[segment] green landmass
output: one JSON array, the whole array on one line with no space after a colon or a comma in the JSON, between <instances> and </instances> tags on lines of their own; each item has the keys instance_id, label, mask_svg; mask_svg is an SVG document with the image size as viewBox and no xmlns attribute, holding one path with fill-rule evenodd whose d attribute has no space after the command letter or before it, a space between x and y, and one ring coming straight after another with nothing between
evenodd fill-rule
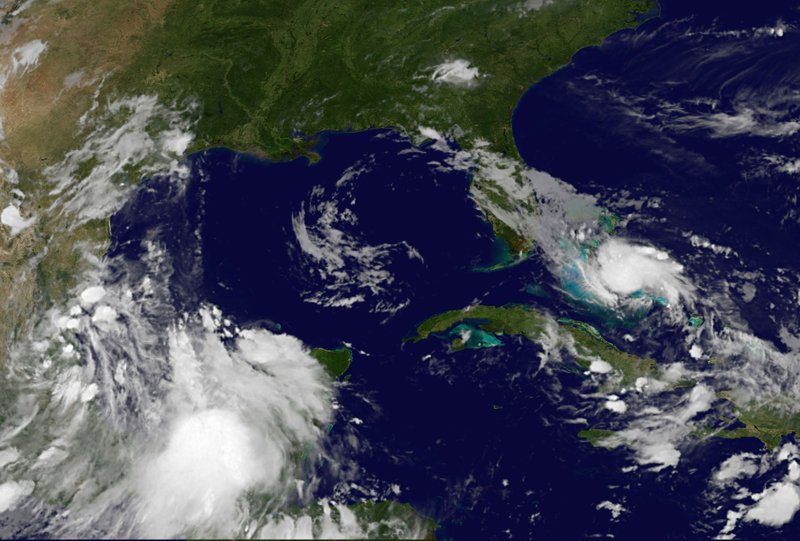
<instances>
[{"instance_id":1,"label":"green landmass","mask_svg":"<svg viewBox=\"0 0 800 541\"><path fill-rule=\"evenodd\" d=\"M62 163L67 152L81 148L90 132L80 126L85 114L100 120L113 100L140 94L154 95L170 110L182 110L192 102L196 136L189 152L220 146L276 158L314 155L312 135L327 130L357 130L388 126L410 134L425 125L454 138L466 149L485 141L489 151L509 157L522 168L511 133L511 115L520 97L533 83L568 63L577 50L598 43L615 31L634 26L656 6L654 0L560 0L529 10L525 0L471 0L454 4L439 0L400 2L356 0L130 0L34 2L20 15L5 14L7 53L38 38L48 46L37 66L5 81L0 103L3 113L2 159L19 173L18 188L25 192L24 215L37 214L37 224L12 238L0 227L0 243L6 243L0 258L0 292L7 301L0 310L0 360L37 305L47 307L62 301L81 270L82 243L88 238L101 252L104 242L96 243L104 217L81 231L70 231L43 168ZM522 257L532 247L532 232L519 225L533 222L536 204L532 195L515 191L514 184L525 184L518 174L510 186L476 173L473 183L475 199L498 235L505 239L514 258ZM460 86L431 80L435 66L462 58L481 73L473 84ZM99 162L91 157L75 170L73 186L79 184ZM129 176L137 182L140 163L128 163ZM147 127L152 134L171 128L166 122ZM79 74L80 84L64 83ZM484 166L497 171L492 158Z\"/></svg>"},{"instance_id":2,"label":"green landmass","mask_svg":"<svg viewBox=\"0 0 800 541\"><path fill-rule=\"evenodd\" d=\"M191 152L219 145L280 159L313 154L314 140L307 137L324 130L361 130L373 127L392 127L408 133L427 125L456 138L463 145L485 140L492 151L519 159L511 132L511 114L521 95L531 84L569 62L574 53L620 29L636 25L640 15L652 9L652 0L558 0L539 9L525 11L525 0L470 0L452 6L443 1L387 2L311 0L133 0L129 2L63 0L33 3L16 30L3 37L9 50L39 38L48 44L39 66L5 82L2 100L4 131L2 158L20 174L18 187L25 192L24 212L37 215L36 224L13 238L1 231L0 290L5 301L0 312L0 357L6 355L15 335L23 337L36 312L64 302L74 291L85 253L102 254L108 242L107 216L79 224L68 223L43 167L61 164L67 151L81 148L89 132L78 127L80 118L90 112L100 119L111 100L138 94L155 94L166 107L182 109L187 103L196 103L196 135ZM431 539L436 525L404 504L387 502L350 505L360 522L420 520ZM430 81L434 65L462 58L481 71L475 85L463 87ZM538 318L530 313L498 314L481 326L487 333L518 332L534 340ZM311 352L333 378L344 375L353 357L348 349L316 349ZM487 218L516 254L530 248L530 240L487 210ZM504 187L485 182L498 209L535 211L532 200L516 201ZM74 171L72 189L100 163L91 157ZM126 181L138 181L141 162L126 164ZM79 85L65 88L66 77L83 74ZM154 134L170 129L166 122L147 127ZM391 538L396 530L378 530L372 538ZM13 25L9 9L3 23ZM122 173L106 179L117 184Z\"/></svg>"},{"instance_id":3,"label":"green landmass","mask_svg":"<svg viewBox=\"0 0 800 541\"><path fill-rule=\"evenodd\" d=\"M800 414L792 401L784 397L775 397L764 402L744 404L744 405L737 404L729 393L723 391L718 393L718 397L731 401L736 407L736 420L745 425L744 427L715 431L709 434L718 437L731 439L748 438L755 438L763 442L767 448L774 449L779 445L783 437L795 434L800 434Z\"/></svg>"},{"instance_id":4,"label":"green landmass","mask_svg":"<svg viewBox=\"0 0 800 541\"><path fill-rule=\"evenodd\" d=\"M596 357L608 363L622 374L622 386L628 386L634 384L637 378L656 375L657 364L654 360L641 358L622 351L606 340L602 336L594 327L585 323L563 318L558 321L574 340L579 359L589 360Z\"/></svg>"},{"instance_id":5,"label":"green landmass","mask_svg":"<svg viewBox=\"0 0 800 541\"><path fill-rule=\"evenodd\" d=\"M310 353L325 369L334 379L343 375L348 369L352 361L352 353L349 348L344 347L336 349L330 350L322 348L313 348Z\"/></svg>"},{"instance_id":6,"label":"green landmass","mask_svg":"<svg viewBox=\"0 0 800 541\"><path fill-rule=\"evenodd\" d=\"M511 305L502 307L477 305L460 310L449 311L429 318L418 326L415 334L406 340L416 342L451 330L460 324L467 323L489 333L501 335L521 335L533 342L540 342L547 330L548 317L543 313L529 306ZM624 352L603 338L597 329L588 324L564 318L557 321L559 325L558 329L560 346L565 348L570 344L574 345L576 360L582 367L588 368L592 360L599 359L609 363L621 376L621 385L630 386L640 377L654 376L658 370L655 360L641 358Z\"/></svg>"},{"instance_id":7,"label":"green landmass","mask_svg":"<svg viewBox=\"0 0 800 541\"><path fill-rule=\"evenodd\" d=\"M438 526L433 520L418 513L411 505L394 501L387 500L376 502L369 501L352 503L344 506L346 510L353 514L356 522L363 532L367 533L370 539L388 540L393 539L416 539L435 540L435 532ZM320 523L324 518L341 526L350 523L347 519L343 520L342 513L336 505L315 503L305 507L291 507L280 514L291 517L295 519L301 517L310 517L312 521L312 528L315 539L325 535Z\"/></svg>"},{"instance_id":8,"label":"green landmass","mask_svg":"<svg viewBox=\"0 0 800 541\"><path fill-rule=\"evenodd\" d=\"M579 438L597 447L608 447L602 443L610 437L614 435L614 432L609 430L592 428L590 429L583 430L578 433Z\"/></svg>"},{"instance_id":9,"label":"green landmass","mask_svg":"<svg viewBox=\"0 0 800 541\"><path fill-rule=\"evenodd\" d=\"M396 525L399 522L405 525L406 533L413 529L422 534L419 538L427 540L432 540L436 539L435 532L438 527L434 520L419 514L414 507L408 504L391 501L382 501L380 502L361 502L349 505L348 508L355 513L360 523L364 525L379 525L371 538L376 539L396 539L400 532Z\"/></svg>"},{"instance_id":10,"label":"green landmass","mask_svg":"<svg viewBox=\"0 0 800 541\"><path fill-rule=\"evenodd\" d=\"M199 101L197 134L192 151L218 146L261 154L276 159L305 155L316 160L314 135L327 130L362 130L389 126L406 133L414 133L426 126L455 138L464 148L486 141L490 151L519 160L511 128L512 112L526 88L568 63L578 50L600 42L615 31L634 26L655 9L655 0L556 0L532 10L525 0L470 0L454 4L446 0L418 0L411 2L359 0L174 0L159 26L144 35L133 62L108 80L108 93L158 95L165 104ZM528 221L536 200L477 172L473 187L481 193L475 198L496 233L508 242L510 254L520 258L531 249L533 238L521 223ZM453 84L432 79L438 65L460 59L480 73L470 84ZM518 177L510 182L525 184Z\"/></svg>"},{"instance_id":11,"label":"green landmass","mask_svg":"<svg viewBox=\"0 0 800 541\"><path fill-rule=\"evenodd\" d=\"M730 401L735 406L736 414L734 418L722 420L730 424L738 422L744 425L743 427L722 429L705 427L697 427L692 434L701 440L712 437L730 439L753 438L761 441L768 449L773 450L779 446L783 438L787 436L800 434L800 413L789 399L780 397L758 403L752 403L742 406L736 403L730 393L723 391L716 394L719 398ZM578 433L579 438L598 447L613 447L623 442L607 439L615 434L613 431L596 428L591 428ZM681 380L671 387L676 388L685 388L694 386L696 382L687 380Z\"/></svg>"},{"instance_id":12,"label":"green landmass","mask_svg":"<svg viewBox=\"0 0 800 541\"><path fill-rule=\"evenodd\" d=\"M449 311L429 318L417 327L415 335L407 339L414 342L426 339L432 334L446 332L459 323L468 322L485 331L497 334L522 335L533 341L539 340L547 319L541 313L531 308L520 305L514 305L503 307L477 305L460 310Z\"/></svg>"},{"instance_id":13,"label":"green landmass","mask_svg":"<svg viewBox=\"0 0 800 541\"><path fill-rule=\"evenodd\" d=\"M223 146L239 150L258 150L272 157L294 156L308 147L297 134L313 134L323 130L363 129L388 126L414 132L420 124L448 132L457 126L465 139L482 139L506 154L516 155L511 129L511 113L526 88L567 63L578 50L601 41L615 31L636 25L656 4L650 0L560 0L535 9L527 9L523 0L470 0L454 4L444 0L419 0L412 2L361 0L175 0L166 12L161 24L145 35L132 64L112 78L107 87L123 94L158 94L166 104L199 98L201 108L195 149ZM470 87L431 82L434 66L457 59L465 59L483 75Z\"/></svg>"},{"instance_id":14,"label":"green landmass","mask_svg":"<svg viewBox=\"0 0 800 541\"><path fill-rule=\"evenodd\" d=\"M311 521L311 531L314 539L327 539L333 532L329 531L332 524L346 535L356 525L367 539L386 540L411 539L435 540L438 526L434 520L420 514L409 504L388 500L374 502L370 501L357 502L341 505L343 512L338 504L326 503L314 503L304 507L290 506L273 515L273 520L277 522L287 517L296 520L303 518Z\"/></svg>"}]
</instances>

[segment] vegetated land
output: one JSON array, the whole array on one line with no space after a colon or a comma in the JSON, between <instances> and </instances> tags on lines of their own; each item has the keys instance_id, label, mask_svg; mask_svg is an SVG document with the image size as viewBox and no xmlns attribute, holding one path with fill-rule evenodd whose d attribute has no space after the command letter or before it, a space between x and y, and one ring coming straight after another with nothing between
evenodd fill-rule
<instances>
[{"instance_id":1,"label":"vegetated land","mask_svg":"<svg viewBox=\"0 0 800 541\"><path fill-rule=\"evenodd\" d=\"M463 144L485 139L492 151L518 158L511 133L511 112L526 88L568 62L577 50L598 42L617 30L635 25L640 15L652 9L651 0L558 0L554 2L522 0L473 0L451 5L441 1L309 0L129 0L63 0L56 2L13 3L4 12L1 52L5 58L38 39L46 46L36 65L9 76L0 97L4 136L0 142L0 159L19 175L0 174L0 207L7 205L12 187L25 193L21 209L26 216L36 216L36 223L13 238L0 226L0 361L6 356L15 335L24 334L37 313L65 300L76 285L83 252L103 253L109 226L103 217L78 225L65 223L52 185L42 172L49 166L58 166L68 151L81 147L87 134L79 120L92 109L99 117L110 100L137 94L154 94L167 106L180 108L188 102L197 103L196 139L190 152L218 145L282 159L308 153L314 142L305 137L323 130L352 130L390 126L410 133L425 125L450 135ZM481 73L472 84L462 86L431 81L435 66L460 58ZM412 508L390 503L356 505L356 515L416 517ZM314 351L332 376L340 376L350 363L350 351ZM75 183L90 173L92 162L76 173ZM136 164L130 163L129 177L138 178ZM426 530L432 538L434 525L426 523Z\"/></svg>"},{"instance_id":2,"label":"vegetated land","mask_svg":"<svg viewBox=\"0 0 800 541\"><path fill-rule=\"evenodd\" d=\"M536 309L520 305L500 307L477 305L465 309L449 311L431 317L420 324L409 341L416 342L444 333L459 324L468 322L485 331L499 334L520 335L534 342L542 340L546 332L546 317ZM774 450L781 442L783 437L800 433L800 415L792 405L780 397L775 397L762 403L738 404L730 393L723 391L718 393L719 398L731 401L735 405L736 417L728 420L732 426L734 422L741 423L739 427L716 429L698 428L696 432L697 437L744 438L757 438L768 448ZM600 359L608 363L620 376L619 385L630 386L640 377L658 377L658 367L655 361L626 353L604 339L596 329L588 324L568 319L559 319L557 348L570 341L576 356L575 361L583 367L588 368L592 359ZM594 427L580 432L577 436L593 445L603 447L614 447L625 443L624 439L615 438L615 431ZM680 380L669 385L670 389L691 388L696 382L689 380Z\"/></svg>"},{"instance_id":3,"label":"vegetated land","mask_svg":"<svg viewBox=\"0 0 800 541\"><path fill-rule=\"evenodd\" d=\"M108 239L108 224L102 218L74 227L65 219L52 191L54 185L43 172L47 166L57 166L69 151L81 147L88 132L80 127L79 119L96 104L100 110L105 104L93 99L109 74L124 71L138 51L145 34L160 24L170 0L96 0L92 2L62 0L58 2L8 2L1 23L0 56L4 57L4 83L0 98L3 136L0 140L0 207L4 209L11 199L12 190L19 190L25 195L20 206L23 216L35 216L35 223L12 238L6 226L0 226L0 332L0 366L4 362L15 336L24 335L35 321L34 314L64 300L67 293L75 285L83 253L90 250L101 255ZM35 65L17 70L11 69L12 54L39 40L45 47ZM20 14L14 10L25 6Z\"/></svg>"},{"instance_id":4,"label":"vegetated land","mask_svg":"<svg viewBox=\"0 0 800 541\"><path fill-rule=\"evenodd\" d=\"M548 335L548 317L531 306L513 305L501 307L481 305L475 305L462 310L449 311L432 317L423 322L417 327L416 332L409 340L415 342L426 339L432 335L442 333L451 329L460 323L469 322L484 331L496 334L521 335L533 342L539 342ZM568 319L561 319L555 331L557 335L557 347L573 350L576 362L584 368L588 368L593 360L600 359L608 363L619 375L619 384L626 387L634 384L637 378L655 375L657 371L656 362L651 359L644 359L624 352L603 338L595 328L588 324Z\"/></svg>"},{"instance_id":5,"label":"vegetated land","mask_svg":"<svg viewBox=\"0 0 800 541\"><path fill-rule=\"evenodd\" d=\"M18 188L24 192L23 215L36 214L36 224L13 238L0 226L0 295L5 301L0 313L0 358L6 354L10 336L21 330L36 305L44 307L63 300L81 266L78 246L88 240L101 251L107 227L102 219L74 229L63 224L53 210L52 185L42 173L46 166L56 166L70 149L79 148L87 134L78 121L90 110L100 116L109 100L136 94L156 94L164 105L180 107L189 101L198 104L193 151L219 145L278 158L308 153L313 143L305 137L323 130L355 130L388 125L411 133L424 125L449 134L466 147L478 139L488 141L491 151L517 158L510 127L512 110L527 87L567 63L578 49L597 43L619 29L633 26L656 5L654 0L470 0L452 5L440 0L405 2L362 0L201 0L97 0L93 2L62 0L58 2L11 3L4 11L1 53L9 59L14 51L38 39L46 46L36 65L9 76L0 97L4 136L0 144L0 158L18 173ZM481 73L471 85L460 86L431 80L436 65L461 58ZM525 251L531 243L486 209L487 217L515 253ZM5 173L0 177L0 193L7 194L15 185ZM506 192L494 194L497 205L514 206ZM136 176L136 164L130 164L131 176Z\"/></svg>"},{"instance_id":6,"label":"vegetated land","mask_svg":"<svg viewBox=\"0 0 800 541\"><path fill-rule=\"evenodd\" d=\"M314 348L310 352L311 356L315 358L325 369L332 378L338 378L344 374L348 369L352 361L352 352L346 347L335 349Z\"/></svg>"},{"instance_id":7,"label":"vegetated land","mask_svg":"<svg viewBox=\"0 0 800 541\"><path fill-rule=\"evenodd\" d=\"M442 0L419 0L412 2L361 0L175 0L159 25L145 35L133 62L108 81L107 91L125 94L156 94L167 104L199 99L198 133L192 151L219 146L280 159L304 154L315 158L313 134L326 130L362 130L374 127L392 127L406 133L416 133L420 127L429 127L455 138L465 148L479 141L488 143L488 151L519 159L511 130L512 112L526 89L568 62L579 49L600 42L615 31L636 25L656 5L654 0L470 0L455 4ZM484 196L476 198L496 234L507 242L510 254L525 255L534 240L502 215L518 206L526 218L531 216L530 203L488 181L477 179L476 186ZM432 80L437 66L460 60L479 73L468 85Z\"/></svg>"},{"instance_id":8,"label":"vegetated land","mask_svg":"<svg viewBox=\"0 0 800 541\"><path fill-rule=\"evenodd\" d=\"M293 156L308 146L298 137L324 130L362 129L389 126L412 131L422 124L469 139L481 138L491 143L493 149L516 156L511 129L512 111L527 87L567 63L580 48L599 43L613 32L633 25L654 7L654 0L562 0L538 2L527 0L471 0L455 3L442 0L391 1L383 0L175 0L158 26L144 36L134 62L110 81L109 88L124 93L156 93L166 102L198 97L202 105L196 149L217 146L264 153L273 158ZM431 81L434 66L457 59L465 59L482 74L470 86L459 86Z\"/></svg>"},{"instance_id":9,"label":"vegetated land","mask_svg":"<svg viewBox=\"0 0 800 541\"><path fill-rule=\"evenodd\" d=\"M722 391L717 395L723 399L729 400L735 405L736 417L730 420L732 424L736 421L744 426L714 431L708 435L732 439L747 438L755 438L763 442L768 449L773 449L779 446L784 436L800 434L800 412L796 412L796 406L791 400L781 396L773 396L761 402L738 404L729 392Z\"/></svg>"}]
</instances>

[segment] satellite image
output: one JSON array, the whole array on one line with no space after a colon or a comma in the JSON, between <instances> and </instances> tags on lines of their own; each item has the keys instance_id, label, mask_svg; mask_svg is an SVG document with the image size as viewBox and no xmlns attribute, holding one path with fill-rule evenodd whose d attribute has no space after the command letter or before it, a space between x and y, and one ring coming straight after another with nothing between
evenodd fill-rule
<instances>
[{"instance_id":1,"label":"satellite image","mask_svg":"<svg viewBox=\"0 0 800 541\"><path fill-rule=\"evenodd\" d=\"M800 4L795 0L97 0L0 0L0 538L91 539L436 539L441 541L720 540L800 540Z\"/></svg>"}]
</instances>

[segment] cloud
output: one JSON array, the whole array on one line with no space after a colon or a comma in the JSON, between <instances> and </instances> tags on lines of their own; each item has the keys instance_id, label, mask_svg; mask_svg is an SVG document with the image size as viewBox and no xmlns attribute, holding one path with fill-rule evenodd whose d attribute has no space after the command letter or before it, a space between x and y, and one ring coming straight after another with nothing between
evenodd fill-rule
<instances>
[{"instance_id":1,"label":"cloud","mask_svg":"<svg viewBox=\"0 0 800 541\"><path fill-rule=\"evenodd\" d=\"M775 170L781 173L792 175L800 174L800 159L778 154L763 154L762 159ZM757 169L756 171L760 173Z\"/></svg>"},{"instance_id":2,"label":"cloud","mask_svg":"<svg viewBox=\"0 0 800 541\"><path fill-rule=\"evenodd\" d=\"M596 506L596 509L600 510L603 509L607 510L612 514L612 519L616 520L621 514L627 510L623 505L609 501L603 501Z\"/></svg>"},{"instance_id":3,"label":"cloud","mask_svg":"<svg viewBox=\"0 0 800 541\"><path fill-rule=\"evenodd\" d=\"M419 130L420 134L424 137L436 141L445 141L444 137L441 133L434 129L429 127L421 126L420 125Z\"/></svg>"},{"instance_id":4,"label":"cloud","mask_svg":"<svg viewBox=\"0 0 800 541\"><path fill-rule=\"evenodd\" d=\"M665 252L654 247L635 243L619 238L610 238L602 243L593 253L575 252L571 261L568 259L563 263L562 280L573 295L579 295L581 300L597 303L610 308L622 307L646 296L669 307L677 306L682 299L693 303L695 289L683 275L683 266L675 261Z\"/></svg>"},{"instance_id":5,"label":"cloud","mask_svg":"<svg viewBox=\"0 0 800 541\"><path fill-rule=\"evenodd\" d=\"M435 140L435 148L451 154L440 167L473 172L471 195L481 209L525 239L535 243L549 261L554 273L561 276L564 289L579 300L602 305L612 309L638 309L644 303L658 302L674 308L682 301L692 305L695 300L695 288L684 275L684 268L665 251L645 244L610 236L603 231L597 222L604 212L595 196L578 192L574 187L546 173L525 167L516 160L502 156L488 149L488 143L478 140L469 151L450 148L446 140L430 128L421 128L422 133Z\"/></svg>"},{"instance_id":6,"label":"cloud","mask_svg":"<svg viewBox=\"0 0 800 541\"><path fill-rule=\"evenodd\" d=\"M0 223L9 227L11 236L14 236L32 225L36 221L35 217L24 219L21 215L17 206L10 204L1 211L0 216Z\"/></svg>"},{"instance_id":7,"label":"cloud","mask_svg":"<svg viewBox=\"0 0 800 541\"><path fill-rule=\"evenodd\" d=\"M462 59L457 59L437 65L433 67L431 78L434 82L458 86L468 87L474 85L481 75L477 67L471 66L469 61Z\"/></svg>"},{"instance_id":8,"label":"cloud","mask_svg":"<svg viewBox=\"0 0 800 541\"><path fill-rule=\"evenodd\" d=\"M605 408L619 414L623 414L628 410L627 405L624 401L620 400L618 396L614 395L610 395L605 403Z\"/></svg>"},{"instance_id":9,"label":"cloud","mask_svg":"<svg viewBox=\"0 0 800 541\"><path fill-rule=\"evenodd\" d=\"M270 486L277 482L284 461L269 439L259 438L236 412L219 408L209 408L185 416L175 421L168 437L166 448L143 466L136 483L142 505L139 515L142 526L141 534L148 537L173 536L189 528L199 528L222 531L234 530L238 498L248 489Z\"/></svg>"},{"instance_id":10,"label":"cloud","mask_svg":"<svg viewBox=\"0 0 800 541\"><path fill-rule=\"evenodd\" d=\"M611 372L613 368L609 363L601 359L595 359L590 362L589 371L595 373L601 374L605 374Z\"/></svg>"},{"instance_id":11,"label":"cloud","mask_svg":"<svg viewBox=\"0 0 800 541\"><path fill-rule=\"evenodd\" d=\"M30 481L8 481L0 484L0 514L17 506L19 502L31 494L34 488L34 483Z\"/></svg>"},{"instance_id":12,"label":"cloud","mask_svg":"<svg viewBox=\"0 0 800 541\"><path fill-rule=\"evenodd\" d=\"M775 484L759 495L759 502L750 509L744 517L746 521L756 521L768 526L779 527L791 521L796 513L800 508L800 490L796 485L785 482Z\"/></svg>"},{"instance_id":13,"label":"cloud","mask_svg":"<svg viewBox=\"0 0 800 541\"><path fill-rule=\"evenodd\" d=\"M727 103L722 103L716 98L697 98L676 104L662 104L662 119L666 126L678 132L704 132L714 138L724 138L744 135L771 138L782 138L794 135L800 131L800 121L796 120L796 111L800 101L794 91L784 85L763 87L740 87L735 96Z\"/></svg>"},{"instance_id":14,"label":"cloud","mask_svg":"<svg viewBox=\"0 0 800 541\"><path fill-rule=\"evenodd\" d=\"M733 113L718 112L704 115L686 116L673 123L672 127L679 131L687 131L702 130L710 132L712 137L721 138L745 135L768 137L774 138L791 136L800 131L800 122L793 120L780 120L774 112L744 107Z\"/></svg>"},{"instance_id":15,"label":"cloud","mask_svg":"<svg viewBox=\"0 0 800 541\"><path fill-rule=\"evenodd\" d=\"M319 186L314 188L309 198L292 217L292 228L303 258L300 272L308 275L314 285L311 291L304 293L304 301L325 306L348 308L361 303L369 303L375 312L396 312L409 303L408 293L402 285L395 283L395 277L389 270L392 263L400 259L415 260L421 263L423 258L416 249L405 242L370 244L352 227L359 222L354 207L357 198L353 195L353 180L368 170L368 165L347 168L332 191Z\"/></svg>"},{"instance_id":16,"label":"cloud","mask_svg":"<svg viewBox=\"0 0 800 541\"><path fill-rule=\"evenodd\" d=\"M90 306L100 301L105 296L106 292L105 288L98 285L88 287L81 292L80 296L80 300L82 304L86 306Z\"/></svg>"},{"instance_id":17,"label":"cloud","mask_svg":"<svg viewBox=\"0 0 800 541\"><path fill-rule=\"evenodd\" d=\"M436 141L434 148L449 155L442 163L431 162L437 169L470 172L473 180L470 189L471 196L480 209L505 225L527 241L537 240L537 233L547 231L547 225L539 211L549 207L538 207L537 202L538 189L541 188L543 196L547 195L550 182L560 183L545 173L525 168L519 161L500 154L489 149L489 143L478 138L469 150L459 149L449 145L448 141L428 128L420 128L423 133ZM575 189L565 183L560 184L574 191Z\"/></svg>"},{"instance_id":18,"label":"cloud","mask_svg":"<svg viewBox=\"0 0 800 541\"><path fill-rule=\"evenodd\" d=\"M229 348L225 346L217 332L217 325L209 329L208 322L222 322L221 314L212 314L206 309L202 317L206 322L202 330L193 325L179 324L167 332L172 380L164 401L153 405L163 418L160 429L163 444L154 445L137 460L130 482L138 496L137 516L144 536L172 537L191 532L222 535L237 531L241 526L240 498L248 492L282 494L294 489L295 454L307 444L318 439L331 412L329 399L332 392L322 368L308 353L300 341L287 335L276 335L260 329L242 330Z\"/></svg>"},{"instance_id":19,"label":"cloud","mask_svg":"<svg viewBox=\"0 0 800 541\"><path fill-rule=\"evenodd\" d=\"M751 453L741 453L732 456L725 460L713 476L716 481L723 484L729 483L743 477L750 477L759 471L759 465L757 461L757 456Z\"/></svg>"},{"instance_id":20,"label":"cloud","mask_svg":"<svg viewBox=\"0 0 800 541\"><path fill-rule=\"evenodd\" d=\"M552 4L554 0L524 0L515 7L522 15L525 15L531 11L537 11Z\"/></svg>"},{"instance_id":21,"label":"cloud","mask_svg":"<svg viewBox=\"0 0 800 541\"><path fill-rule=\"evenodd\" d=\"M612 446L623 444L634 451L636 460L640 465L648 466L655 472L678 465L682 453L678 448L694 430L694 420L697 415L708 410L716 397L713 389L703 384L698 384L688 393L682 397L680 402L667 409L644 408L631 420L626 428L618 431L604 443Z\"/></svg>"},{"instance_id":22,"label":"cloud","mask_svg":"<svg viewBox=\"0 0 800 541\"><path fill-rule=\"evenodd\" d=\"M92 219L107 217L116 210L139 178L129 178L132 170L141 175L167 175L179 180L188 176L188 169L179 162L193 139L191 115L192 105L182 110L172 110L161 105L155 96L142 95L120 99L110 102L103 113L95 118L87 118L86 125L90 130L81 147L68 152L64 160L45 169L44 174L55 185L50 193L58 197L49 210L54 214L64 209L68 215L77 218L78 223ZM170 127L158 130L153 127L164 124ZM88 171L85 164L92 164Z\"/></svg>"},{"instance_id":23,"label":"cloud","mask_svg":"<svg viewBox=\"0 0 800 541\"><path fill-rule=\"evenodd\" d=\"M638 291L645 291L665 298L672 304L676 304L681 296L689 296L691 290L681 277L683 266L670 259L667 253L650 246L632 244L620 239L610 239L602 244L597 252L592 271L596 272L596 276L586 276L596 288L600 297L610 299L613 295L628 296Z\"/></svg>"},{"instance_id":24,"label":"cloud","mask_svg":"<svg viewBox=\"0 0 800 541\"><path fill-rule=\"evenodd\" d=\"M18 450L13 447L0 450L0 469L4 468L6 465L11 464L18 460L20 456Z\"/></svg>"},{"instance_id":25,"label":"cloud","mask_svg":"<svg viewBox=\"0 0 800 541\"><path fill-rule=\"evenodd\" d=\"M773 451L765 451L759 455L751 453L742 453L734 455L725 460L712 478L712 489L709 495L709 500L718 501L726 492L735 491L731 496L732 501L739 502L733 508L726 511L726 523L718 535L717 539L734 539L736 528L740 520L759 523L771 527L778 528L792 521L800 507L800 488L797 483L800 478L800 466L797 461L799 457L797 446L792 443L787 443ZM751 493L749 488L754 480L763 482L765 476L772 481L760 493ZM782 478L774 482L776 470L785 470ZM744 478L748 480L746 485L740 484L739 480Z\"/></svg>"},{"instance_id":26,"label":"cloud","mask_svg":"<svg viewBox=\"0 0 800 541\"><path fill-rule=\"evenodd\" d=\"M40 40L36 39L29 42L15 49L12 54L12 65L11 69L13 74L21 73L25 73L29 69L36 66L41 55L46 50L46 44Z\"/></svg>"},{"instance_id":27,"label":"cloud","mask_svg":"<svg viewBox=\"0 0 800 541\"><path fill-rule=\"evenodd\" d=\"M273 539L366 539L387 538L421 539L429 537L430 531L420 518L408 521L400 520L389 515L375 522L369 522L359 516L346 506L323 499L319 504L321 511L313 514L299 513L292 515L281 513L276 515L257 532L256 538Z\"/></svg>"},{"instance_id":28,"label":"cloud","mask_svg":"<svg viewBox=\"0 0 800 541\"><path fill-rule=\"evenodd\" d=\"M66 306L53 308L36 323L28 338L21 338L8 360L17 406L0 427L0 461L28 474L26 481L8 482L0 487L0 503L9 508L30 494L35 483L39 494L62 494L67 506L53 520L42 521L42 533L65 538L99 534L110 537L244 537L246 527L264 525L288 495L296 493L295 479L301 476L298 453L320 441L331 416L334 391L331 379L298 339L260 329L241 329L224 324L227 319L217 308L206 306L188 314L176 314L166 279L171 263L167 252L148 239L149 248L138 261L86 259L89 269ZM27 426L36 434L18 437ZM315 477L302 473L311 488Z\"/></svg>"}]
</instances>

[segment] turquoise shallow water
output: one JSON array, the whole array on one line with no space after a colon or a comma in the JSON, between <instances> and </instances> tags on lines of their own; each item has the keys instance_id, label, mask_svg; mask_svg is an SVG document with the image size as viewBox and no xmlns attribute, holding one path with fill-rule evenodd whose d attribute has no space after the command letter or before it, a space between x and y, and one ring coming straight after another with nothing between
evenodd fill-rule
<instances>
[{"instance_id":1,"label":"turquoise shallow water","mask_svg":"<svg viewBox=\"0 0 800 541\"><path fill-rule=\"evenodd\" d=\"M503 343L499 338L492 334L470 325L463 324L459 324L450 331L450 336L454 338L458 338L466 348L475 349L487 348L501 346Z\"/></svg>"},{"instance_id":2,"label":"turquoise shallow water","mask_svg":"<svg viewBox=\"0 0 800 541\"><path fill-rule=\"evenodd\" d=\"M723 528L728 501L709 492L709 478L724 459L739 451L761 452L758 442L718 440L684 446L679 466L656 473L635 468L629 451L598 449L578 440L579 417L611 427L621 426L619 419L578 392L592 392L581 369L570 361L541 369L541 347L519 337L493 336L469 324L438 338L416 343L404 341L426 317L479 302L487 304L532 303L555 316L592 321L612 343L671 362L685 353L682 331L659 326L660 298L641 294L653 307L641 313L649 325L620 325L605 312L582 309L563 294L584 295L576 275L553 276L540 254L498 270L498 244L469 198L469 174L437 167L446 157L431 147L418 148L392 131L323 134L319 161L273 163L219 149L192 157L193 178L185 194L162 194L154 182L113 219L115 238L109 257L137 261L138 239L156 236L174 253L177 271L168 278L177 305L188 309L210 300L238 323L291 333L310 345L332 348L346 344L355 352L347 384L341 388L338 413L325 442L326 461L316 461L315 499L337 494L349 502L378 495L407 502L438 521L441 539L583 539L613 535L615 539L707 539ZM574 63L528 91L516 112L514 127L522 154L529 163L600 197L614 213L638 215L619 233L665 247L682 260L704 296L711 281L741 267L752 271L798 267L797 252L784 249L798 225L787 218L792 187L787 176L738 180L750 147L767 141L750 137L719 140L697 129L674 136L679 150L703 155L715 168L694 171L698 165L650 152L658 143L595 82L601 78L619 82L627 95L643 98L645 113L656 114L663 99L718 93L744 69L737 59L706 72L691 63L703 61L702 48L728 46L723 30L772 22L783 7L770 3L754 7L715 3L665 2L663 17L612 37L601 47L579 54ZM774 336L778 322L790 324L788 297L780 284L761 287L752 304L734 299L761 336ZM735 260L690 246L686 231L732 245L742 257ZM794 46L773 42L757 46L753 53L783 55ZM749 538L766 538L776 532L749 522L740 531ZM668 75L692 74L689 87L661 84ZM766 471L750 481L754 492L778 474ZM600 503L617 502L626 509L616 520ZM795 76L790 58L786 73L768 72L778 81ZM699 42L681 40L689 30L706 32ZM452 339L468 334L464 349L453 352ZM795 142L778 140L780 152L791 154ZM798 526L791 522L778 535L796 535ZM621 337L632 332L641 340L629 346ZM740 153L729 165L717 153Z\"/></svg>"}]
</instances>

